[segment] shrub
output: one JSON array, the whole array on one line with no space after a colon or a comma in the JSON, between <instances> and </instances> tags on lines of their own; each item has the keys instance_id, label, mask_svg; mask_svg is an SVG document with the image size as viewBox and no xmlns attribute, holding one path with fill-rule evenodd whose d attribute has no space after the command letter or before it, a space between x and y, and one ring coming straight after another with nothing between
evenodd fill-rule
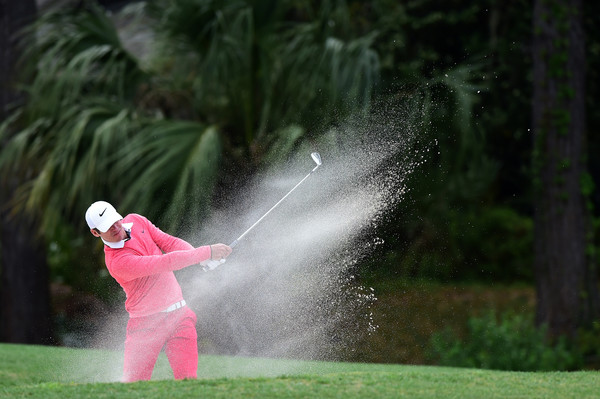
<instances>
[{"instance_id":1,"label":"shrub","mask_svg":"<svg viewBox=\"0 0 600 399\"><path fill-rule=\"evenodd\" d=\"M397 277L434 279L440 281L455 280L521 282L533 282L532 270L533 224L531 217L520 214L514 210L504 206L491 206L471 210L459 209L445 209L431 215L410 217L388 228L388 240L394 246L403 250L392 249L387 253L385 262L377 262L372 267L377 268L378 264L395 266L387 268Z\"/></svg>"},{"instance_id":2,"label":"shrub","mask_svg":"<svg viewBox=\"0 0 600 399\"><path fill-rule=\"evenodd\" d=\"M464 215L459 212L452 219L452 230L455 236L454 240L464 257L463 263L469 267L461 271L460 276L479 280L504 281L533 281L532 267L533 259L531 248L533 248L533 222L531 217L521 215L512 209L500 206L486 207L474 212Z\"/></svg>"},{"instance_id":3,"label":"shrub","mask_svg":"<svg viewBox=\"0 0 600 399\"><path fill-rule=\"evenodd\" d=\"M600 321L595 321L589 326L579 329L576 342L578 348L584 360L586 367L593 369L600 370Z\"/></svg>"},{"instance_id":4,"label":"shrub","mask_svg":"<svg viewBox=\"0 0 600 399\"><path fill-rule=\"evenodd\" d=\"M466 337L462 340L449 328L433 335L430 342L429 355L441 365L450 366L519 371L536 371L569 370L580 368L582 363L581 356L569 349L567 342L564 338L557 339L553 344L547 338L547 331L546 327L536 328L531 315L522 315L505 313L498 322L495 312L491 311L481 317L473 317L468 320Z\"/></svg>"}]
</instances>

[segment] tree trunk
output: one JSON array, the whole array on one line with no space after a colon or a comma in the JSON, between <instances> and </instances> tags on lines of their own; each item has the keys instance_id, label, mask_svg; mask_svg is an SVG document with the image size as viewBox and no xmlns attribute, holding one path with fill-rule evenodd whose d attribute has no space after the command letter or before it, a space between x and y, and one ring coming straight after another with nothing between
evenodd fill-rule
<instances>
[{"instance_id":1,"label":"tree trunk","mask_svg":"<svg viewBox=\"0 0 600 399\"><path fill-rule=\"evenodd\" d=\"M21 217L17 219L10 216L7 210L0 213L2 224L0 231L1 249L1 268L0 318L1 322L0 331L0 340L4 342L35 344L48 344L53 342L51 324L48 279L48 269L44 250L34 225Z\"/></svg>"},{"instance_id":2,"label":"tree trunk","mask_svg":"<svg viewBox=\"0 0 600 399\"><path fill-rule=\"evenodd\" d=\"M536 319L539 324L547 324L551 335L575 336L578 328L591 322L598 313L598 291L593 261L586 253L587 246L591 244L587 200L582 184L586 175L585 148L585 108L584 104L585 58L584 35L582 29L582 0L536 0L534 7L533 46L533 123L534 137L533 162L535 197L535 259L534 264L537 293L537 310Z\"/></svg>"},{"instance_id":3,"label":"tree trunk","mask_svg":"<svg viewBox=\"0 0 600 399\"><path fill-rule=\"evenodd\" d=\"M38 344L52 342L51 329L48 278L48 270L43 243L38 234L34 223L22 217L17 218L11 215L8 205L17 183L15 177L3 175L0 183L0 340L5 342ZM7 108L20 98L12 86L14 79L14 68L18 54L14 41L15 33L28 23L32 21L36 14L36 4L34 0L0 0L0 120L4 120L7 114Z\"/></svg>"}]
</instances>

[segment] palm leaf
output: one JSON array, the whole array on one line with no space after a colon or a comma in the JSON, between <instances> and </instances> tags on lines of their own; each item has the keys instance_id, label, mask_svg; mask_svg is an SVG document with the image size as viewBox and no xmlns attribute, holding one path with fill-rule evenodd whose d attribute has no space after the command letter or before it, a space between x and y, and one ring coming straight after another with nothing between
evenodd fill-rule
<instances>
[{"instance_id":1,"label":"palm leaf","mask_svg":"<svg viewBox=\"0 0 600 399\"><path fill-rule=\"evenodd\" d=\"M10 161L19 168L33 172L24 176L24 183L14 196L19 209L40 214L42 218L42 227L51 230L56 218L64 217L77 220L81 217L81 203L88 203L101 193L107 194L111 183L110 164L114 161L116 149L120 148L135 128L136 122L131 118L130 112L111 102L98 100L91 103L84 103L65 110L63 118L46 127L43 119L15 135L9 142L7 148L2 151L2 155L14 151L9 157ZM34 128L41 125L45 127L44 132ZM23 168L23 165L35 165L32 169ZM3 167L3 172L9 171Z\"/></svg>"},{"instance_id":2,"label":"palm leaf","mask_svg":"<svg viewBox=\"0 0 600 399\"><path fill-rule=\"evenodd\" d=\"M183 76L189 78L186 86L194 88L195 99L194 104L206 118L217 123L230 133L235 143L241 143L252 150L273 144L270 134L276 136L289 125L311 126L319 130L355 110L368 108L372 89L378 78L379 64L377 54L371 49L375 35L343 38L327 27L333 18L338 26L347 26L349 15L345 2L324 2L319 7L290 1L270 2L269 8L260 2L228 1L181 0L168 2L166 9L155 6L155 14L163 32L163 40L169 40L168 56L179 54L178 59L185 61L176 65L166 63L175 81ZM197 57L180 56L193 50L197 53Z\"/></svg>"},{"instance_id":3,"label":"palm leaf","mask_svg":"<svg viewBox=\"0 0 600 399\"><path fill-rule=\"evenodd\" d=\"M118 186L124 192L123 207L147 213L168 228L172 230L179 230L186 227L186 219L198 224L208 212L212 195L217 179L218 164L221 154L221 146L218 131L214 126L207 126L193 122L166 120L149 124L124 146L118 157L115 167L115 174L128 184Z\"/></svg>"},{"instance_id":4,"label":"palm leaf","mask_svg":"<svg viewBox=\"0 0 600 399\"><path fill-rule=\"evenodd\" d=\"M119 98L130 97L134 95L138 84L145 75L136 59L128 52L120 41L115 27L104 12L96 6L90 6L75 14L72 10L48 13L22 33L23 59L23 79L30 82L26 87L29 97L26 109L29 118L34 119L42 115L46 116L60 114L62 106L77 102L88 93L103 93Z\"/></svg>"},{"instance_id":5,"label":"palm leaf","mask_svg":"<svg viewBox=\"0 0 600 399\"><path fill-rule=\"evenodd\" d=\"M486 90L481 74L482 64L473 63L458 66L433 79L428 89L432 104L430 117L436 127L436 131L446 131L451 130L458 135L440 135L439 142L441 148L440 160L443 165L441 169L448 174L446 188L451 191L450 197L459 198L472 198L476 197L485 190L496 176L499 166L495 161L488 158L485 154L486 137L473 121L473 111L479 100L480 93Z\"/></svg>"}]
</instances>

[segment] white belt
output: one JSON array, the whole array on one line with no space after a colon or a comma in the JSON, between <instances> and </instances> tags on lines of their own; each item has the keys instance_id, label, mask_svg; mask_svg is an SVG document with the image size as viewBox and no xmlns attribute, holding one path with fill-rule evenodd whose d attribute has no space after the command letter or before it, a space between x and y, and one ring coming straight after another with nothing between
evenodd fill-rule
<instances>
[{"instance_id":1,"label":"white belt","mask_svg":"<svg viewBox=\"0 0 600 399\"><path fill-rule=\"evenodd\" d=\"M171 312L185 306L187 301L183 300L182 301L175 303L170 306L166 309L161 312Z\"/></svg>"}]
</instances>

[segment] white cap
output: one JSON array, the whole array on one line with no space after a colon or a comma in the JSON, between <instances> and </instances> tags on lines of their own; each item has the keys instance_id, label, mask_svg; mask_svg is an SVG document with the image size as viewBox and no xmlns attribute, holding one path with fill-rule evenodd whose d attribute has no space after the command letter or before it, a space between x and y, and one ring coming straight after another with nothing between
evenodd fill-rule
<instances>
[{"instance_id":1,"label":"white cap","mask_svg":"<svg viewBox=\"0 0 600 399\"><path fill-rule=\"evenodd\" d=\"M86 221L90 229L97 228L100 232L104 233L110 229L113 224L123 218L110 203L103 201L98 201L90 205L85 215Z\"/></svg>"}]
</instances>

